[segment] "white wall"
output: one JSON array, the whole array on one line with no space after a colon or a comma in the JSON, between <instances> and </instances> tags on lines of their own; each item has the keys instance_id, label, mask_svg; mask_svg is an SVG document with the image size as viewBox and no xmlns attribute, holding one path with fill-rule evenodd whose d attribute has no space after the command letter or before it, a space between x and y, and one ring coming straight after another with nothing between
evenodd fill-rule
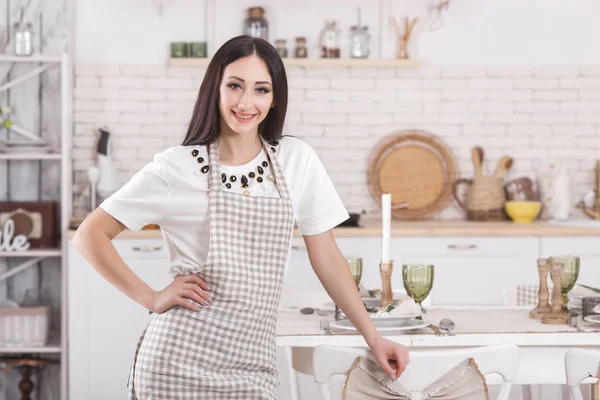
<instances>
[{"instance_id":1,"label":"white wall","mask_svg":"<svg viewBox=\"0 0 600 400\"><path fill-rule=\"evenodd\" d=\"M208 40L210 54L227 39L241 33L246 8L253 5L264 5L271 25L271 39L285 38L292 42L294 36L307 36L312 45L311 49L316 57L316 40L325 20L331 18L337 19L346 33L356 19L356 6L362 7L364 21L374 34L373 42L374 56L379 56L379 43L383 43L381 56L393 57L395 42L394 31L388 17L408 15L421 17L411 48L411 56L439 65L575 65L600 64L600 2L596 0L451 0L450 8L443 16L443 26L433 33L426 28L433 21L425 7L431 0L304 0L296 2L285 0L159 0L166 3L164 14L160 17L154 5L156 0L78 0L76 6L76 59L78 63L163 64L168 60L169 41ZM383 33L381 42L378 36L380 26Z\"/></svg>"}]
</instances>

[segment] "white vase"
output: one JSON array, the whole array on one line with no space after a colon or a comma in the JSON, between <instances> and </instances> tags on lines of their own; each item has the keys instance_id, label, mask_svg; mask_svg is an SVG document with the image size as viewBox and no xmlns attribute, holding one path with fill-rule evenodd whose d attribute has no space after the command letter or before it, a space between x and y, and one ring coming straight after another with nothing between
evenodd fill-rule
<instances>
[{"instance_id":1,"label":"white vase","mask_svg":"<svg viewBox=\"0 0 600 400\"><path fill-rule=\"evenodd\" d=\"M544 217L550 219L563 220L571 218L573 209L571 195L572 197L571 182L568 169L564 163L551 163L541 169L539 174L539 178L541 194L541 198L544 208Z\"/></svg>"}]
</instances>

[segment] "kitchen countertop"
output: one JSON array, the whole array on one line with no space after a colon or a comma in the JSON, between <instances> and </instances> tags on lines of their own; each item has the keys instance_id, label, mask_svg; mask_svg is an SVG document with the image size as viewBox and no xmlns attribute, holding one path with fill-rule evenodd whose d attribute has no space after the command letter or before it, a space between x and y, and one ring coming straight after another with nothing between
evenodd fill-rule
<instances>
[{"instance_id":1,"label":"kitchen countertop","mask_svg":"<svg viewBox=\"0 0 600 400\"><path fill-rule=\"evenodd\" d=\"M391 226L391 237L412 237L479 236L600 236L600 221L586 220L579 220L556 222L537 221L530 224L516 224L509 221L497 222L479 222L460 220L437 220L411 221L393 220ZM381 235L381 220L373 219L365 219L360 228L337 228L333 230L335 237L369 237ZM139 232L123 231L117 238L161 238L161 232L157 229L146 229ZM294 236L300 236L299 231L295 229ZM68 236L72 237L74 230L70 230Z\"/></svg>"}]
</instances>

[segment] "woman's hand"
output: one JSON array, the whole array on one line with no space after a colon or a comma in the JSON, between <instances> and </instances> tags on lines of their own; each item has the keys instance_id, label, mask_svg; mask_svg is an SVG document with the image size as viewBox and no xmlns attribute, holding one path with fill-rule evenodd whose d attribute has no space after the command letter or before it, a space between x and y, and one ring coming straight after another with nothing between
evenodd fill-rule
<instances>
[{"instance_id":1,"label":"woman's hand","mask_svg":"<svg viewBox=\"0 0 600 400\"><path fill-rule=\"evenodd\" d=\"M389 375L392 380L396 380L404 371L410 360L408 350L404 345L391 341L379 336L373 343L369 344L370 347L376 360L383 370Z\"/></svg>"},{"instance_id":2,"label":"woman's hand","mask_svg":"<svg viewBox=\"0 0 600 400\"><path fill-rule=\"evenodd\" d=\"M176 278L171 284L161 291L155 291L150 304L150 310L154 313L162 313L176 305L195 311L200 309L187 300L190 299L205 306L209 305L211 301L207 292L210 288L202 279L195 275L190 275Z\"/></svg>"}]
</instances>

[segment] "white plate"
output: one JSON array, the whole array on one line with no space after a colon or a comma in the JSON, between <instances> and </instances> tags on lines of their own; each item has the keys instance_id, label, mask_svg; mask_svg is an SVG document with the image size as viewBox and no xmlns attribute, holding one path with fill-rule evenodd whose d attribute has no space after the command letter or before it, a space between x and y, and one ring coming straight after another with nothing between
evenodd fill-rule
<instances>
[{"instance_id":1,"label":"white plate","mask_svg":"<svg viewBox=\"0 0 600 400\"><path fill-rule=\"evenodd\" d=\"M400 322L409 319L417 317L422 315L420 312L419 313L402 315L380 316L374 316L376 315L371 316L371 320L375 321L384 320L388 320Z\"/></svg>"},{"instance_id":2,"label":"white plate","mask_svg":"<svg viewBox=\"0 0 600 400\"><path fill-rule=\"evenodd\" d=\"M386 333L406 331L414 330L427 327L431 323L416 319L404 319L400 321L387 318L380 318L373 321L373 323L377 330L382 333ZM331 323L330 327L333 328L344 330L356 331L356 329L349 320L342 320Z\"/></svg>"},{"instance_id":3,"label":"white plate","mask_svg":"<svg viewBox=\"0 0 600 400\"><path fill-rule=\"evenodd\" d=\"M600 323L600 314L593 314L591 315L590 315L583 317L583 320L587 322Z\"/></svg>"}]
</instances>

